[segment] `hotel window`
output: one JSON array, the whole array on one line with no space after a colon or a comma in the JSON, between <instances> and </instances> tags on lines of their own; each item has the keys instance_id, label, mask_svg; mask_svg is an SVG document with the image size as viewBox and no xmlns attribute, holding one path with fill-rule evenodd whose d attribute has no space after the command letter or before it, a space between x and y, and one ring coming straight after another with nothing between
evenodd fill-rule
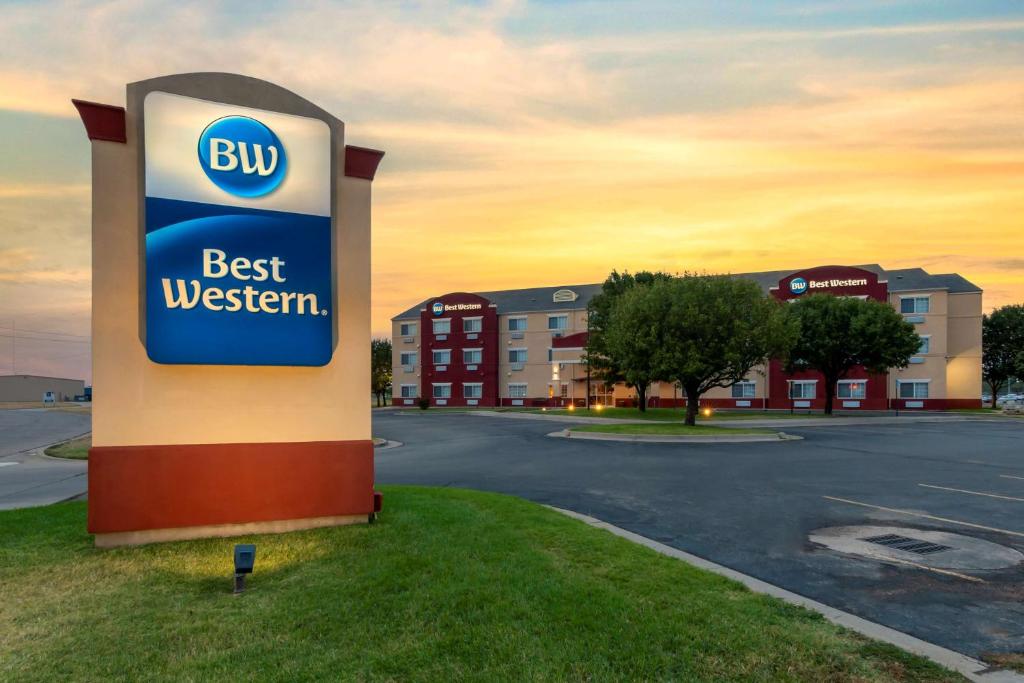
<instances>
[{"instance_id":1,"label":"hotel window","mask_svg":"<svg viewBox=\"0 0 1024 683\"><path fill-rule=\"evenodd\" d=\"M840 380L837 384L837 397L841 399L862 399L866 398L866 380Z\"/></svg>"},{"instance_id":2,"label":"hotel window","mask_svg":"<svg viewBox=\"0 0 1024 683\"><path fill-rule=\"evenodd\" d=\"M434 350L432 353L433 364L438 365L446 365L450 364L451 358L451 354L450 350Z\"/></svg>"},{"instance_id":3,"label":"hotel window","mask_svg":"<svg viewBox=\"0 0 1024 683\"><path fill-rule=\"evenodd\" d=\"M743 381L732 384L731 388L731 394L732 398L753 398L755 395L755 382L751 381Z\"/></svg>"},{"instance_id":4,"label":"hotel window","mask_svg":"<svg viewBox=\"0 0 1024 683\"><path fill-rule=\"evenodd\" d=\"M510 317L508 320L508 330L514 332L527 331L527 317Z\"/></svg>"},{"instance_id":5,"label":"hotel window","mask_svg":"<svg viewBox=\"0 0 1024 683\"><path fill-rule=\"evenodd\" d=\"M432 386L432 396L436 399L447 399L451 397L451 383L434 383Z\"/></svg>"},{"instance_id":6,"label":"hotel window","mask_svg":"<svg viewBox=\"0 0 1024 683\"><path fill-rule=\"evenodd\" d=\"M463 383L463 397L467 399L480 399L482 396L482 383Z\"/></svg>"},{"instance_id":7,"label":"hotel window","mask_svg":"<svg viewBox=\"0 0 1024 683\"><path fill-rule=\"evenodd\" d=\"M929 381L906 381L902 380L898 382L898 397L902 399L924 399L928 398L929 392Z\"/></svg>"},{"instance_id":8,"label":"hotel window","mask_svg":"<svg viewBox=\"0 0 1024 683\"><path fill-rule=\"evenodd\" d=\"M417 394L417 385L413 384L402 384L400 388L400 398L416 398Z\"/></svg>"},{"instance_id":9,"label":"hotel window","mask_svg":"<svg viewBox=\"0 0 1024 683\"><path fill-rule=\"evenodd\" d=\"M801 380L789 381L789 398L794 399L814 399L816 396L816 381Z\"/></svg>"},{"instance_id":10,"label":"hotel window","mask_svg":"<svg viewBox=\"0 0 1024 683\"><path fill-rule=\"evenodd\" d=\"M400 355L400 364L404 366L411 366L417 363L417 352L402 352Z\"/></svg>"},{"instance_id":11,"label":"hotel window","mask_svg":"<svg viewBox=\"0 0 1024 683\"><path fill-rule=\"evenodd\" d=\"M528 385L525 383L508 384L508 393L510 398L527 398L527 389Z\"/></svg>"},{"instance_id":12,"label":"hotel window","mask_svg":"<svg viewBox=\"0 0 1024 683\"><path fill-rule=\"evenodd\" d=\"M560 395L563 399L568 397L568 392L569 388L568 384L562 383L560 386Z\"/></svg>"},{"instance_id":13,"label":"hotel window","mask_svg":"<svg viewBox=\"0 0 1024 683\"><path fill-rule=\"evenodd\" d=\"M482 361L482 349L463 349L463 364L469 365L480 364Z\"/></svg>"},{"instance_id":14,"label":"hotel window","mask_svg":"<svg viewBox=\"0 0 1024 683\"><path fill-rule=\"evenodd\" d=\"M508 352L508 363L527 363L527 349L510 349Z\"/></svg>"},{"instance_id":15,"label":"hotel window","mask_svg":"<svg viewBox=\"0 0 1024 683\"><path fill-rule=\"evenodd\" d=\"M474 317L472 318L463 318L463 333L477 333L482 331L482 317Z\"/></svg>"},{"instance_id":16,"label":"hotel window","mask_svg":"<svg viewBox=\"0 0 1024 683\"><path fill-rule=\"evenodd\" d=\"M917 353L920 354L928 354L930 351L930 335L920 336L921 343Z\"/></svg>"},{"instance_id":17,"label":"hotel window","mask_svg":"<svg viewBox=\"0 0 1024 683\"><path fill-rule=\"evenodd\" d=\"M561 331L567 329L568 325L568 315L548 315L548 330L555 331Z\"/></svg>"},{"instance_id":18,"label":"hotel window","mask_svg":"<svg viewBox=\"0 0 1024 683\"><path fill-rule=\"evenodd\" d=\"M416 333L416 323L401 323L400 328L400 336L414 336Z\"/></svg>"},{"instance_id":19,"label":"hotel window","mask_svg":"<svg viewBox=\"0 0 1024 683\"><path fill-rule=\"evenodd\" d=\"M919 297L901 297L900 302L900 312L904 314L918 314L929 313L930 307L930 297L924 296Z\"/></svg>"},{"instance_id":20,"label":"hotel window","mask_svg":"<svg viewBox=\"0 0 1024 683\"><path fill-rule=\"evenodd\" d=\"M433 333L436 335L441 334L449 334L451 330L451 319L434 319L432 322Z\"/></svg>"}]
</instances>

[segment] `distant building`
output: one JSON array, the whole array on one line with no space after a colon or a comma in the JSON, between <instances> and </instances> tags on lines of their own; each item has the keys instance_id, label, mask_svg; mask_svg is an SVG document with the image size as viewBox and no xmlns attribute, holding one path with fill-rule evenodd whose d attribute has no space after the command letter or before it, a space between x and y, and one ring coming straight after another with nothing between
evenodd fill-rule
<instances>
[{"instance_id":1,"label":"distant building","mask_svg":"<svg viewBox=\"0 0 1024 683\"><path fill-rule=\"evenodd\" d=\"M587 341L587 303L602 289L599 284L535 288L479 293L452 293L430 298L393 317L393 404L414 406L422 396L437 406L557 406L569 404L630 405L636 392L623 384L605 384L589 376L582 353ZM824 266L798 271L776 271L733 275L757 282L768 295L789 302L810 291L886 301L914 325L922 344L907 368L872 376L861 368L839 382L835 392L837 409L940 409L980 407L982 290L958 274L931 274L920 268L888 270L874 264L856 267ZM723 389L712 389L702 399L702 404L725 408L776 409L824 407L823 378L816 372L786 373L780 361L755 368L745 380ZM662 380L650 387L649 406L685 406L685 396L676 384Z\"/></svg>"},{"instance_id":2,"label":"distant building","mask_svg":"<svg viewBox=\"0 0 1024 683\"><path fill-rule=\"evenodd\" d=\"M53 392L56 401L71 401L76 396L85 395L85 384L83 380L27 375L2 375L0 379L0 402L42 402L45 392Z\"/></svg>"}]
</instances>

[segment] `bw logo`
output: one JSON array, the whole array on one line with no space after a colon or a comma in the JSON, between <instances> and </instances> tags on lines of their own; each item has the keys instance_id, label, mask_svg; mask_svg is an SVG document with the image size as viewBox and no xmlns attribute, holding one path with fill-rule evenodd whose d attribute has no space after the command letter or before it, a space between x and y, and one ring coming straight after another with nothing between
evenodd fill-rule
<instances>
[{"instance_id":1,"label":"bw logo","mask_svg":"<svg viewBox=\"0 0 1024 683\"><path fill-rule=\"evenodd\" d=\"M200 137L197 150L200 164L208 178L222 190L239 197L252 198L264 196L276 190L284 178L287 166L287 159L283 145L275 133L260 121L246 116L228 116L216 120L206 127Z\"/></svg>"}]
</instances>

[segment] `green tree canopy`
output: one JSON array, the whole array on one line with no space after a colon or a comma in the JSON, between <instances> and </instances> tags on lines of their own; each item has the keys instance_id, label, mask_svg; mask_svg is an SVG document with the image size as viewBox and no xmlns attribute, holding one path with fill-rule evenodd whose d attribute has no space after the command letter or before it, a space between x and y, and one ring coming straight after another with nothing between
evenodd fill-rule
<instances>
[{"instance_id":1,"label":"green tree canopy","mask_svg":"<svg viewBox=\"0 0 1024 683\"><path fill-rule=\"evenodd\" d=\"M631 379L626 374L617 355L609 347L608 329L612 321L612 310L623 295L638 286L648 286L656 281L671 279L671 275L660 272L655 273L644 271L632 274L613 271L602 285L602 291L593 297L588 305L588 339L585 354L585 360L588 364L590 373L604 382L613 383L621 381L637 388L640 411L646 410L646 392L651 380L641 384L641 374L635 371L630 373Z\"/></svg>"},{"instance_id":2,"label":"green tree canopy","mask_svg":"<svg viewBox=\"0 0 1024 683\"><path fill-rule=\"evenodd\" d=\"M856 367L861 366L871 373L883 373L892 368L907 367L910 358L920 349L921 340L913 326L885 302L838 296L823 293L804 296L788 306L788 313L798 324L799 334L787 360L787 370L816 370L823 375L825 387L825 413L831 415L837 382Z\"/></svg>"},{"instance_id":3,"label":"green tree canopy","mask_svg":"<svg viewBox=\"0 0 1024 683\"><path fill-rule=\"evenodd\" d=\"M647 287L636 287L622 295L612 309L606 347L612 352L624 373L634 372L638 380L645 377L679 382L687 395L686 423L695 424L700 397L713 387L725 387L744 379L755 366L785 352L795 336L795 329L778 302L765 296L759 286L752 281L724 276L684 275L680 277L658 278Z\"/></svg>"},{"instance_id":4,"label":"green tree canopy","mask_svg":"<svg viewBox=\"0 0 1024 683\"><path fill-rule=\"evenodd\" d=\"M990 314L984 316L982 325L983 337L983 357L982 364L983 376L992 389L992 407L996 406L997 394L1010 379L1024 377L1024 305L1008 305L995 310Z\"/></svg>"},{"instance_id":5,"label":"green tree canopy","mask_svg":"<svg viewBox=\"0 0 1024 683\"><path fill-rule=\"evenodd\" d=\"M372 391L376 398L378 407L385 404L387 392L392 382L392 345L390 339L380 338L371 339L371 383Z\"/></svg>"}]
</instances>

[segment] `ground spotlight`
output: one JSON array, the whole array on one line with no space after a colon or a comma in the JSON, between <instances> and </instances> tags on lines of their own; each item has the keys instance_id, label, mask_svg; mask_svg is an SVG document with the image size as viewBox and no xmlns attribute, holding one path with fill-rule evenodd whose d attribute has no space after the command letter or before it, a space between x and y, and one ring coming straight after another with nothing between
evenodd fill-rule
<instances>
[{"instance_id":1,"label":"ground spotlight","mask_svg":"<svg viewBox=\"0 0 1024 683\"><path fill-rule=\"evenodd\" d=\"M573 403L569 403L566 410L573 411L575 410L575 406Z\"/></svg>"},{"instance_id":2,"label":"ground spotlight","mask_svg":"<svg viewBox=\"0 0 1024 683\"><path fill-rule=\"evenodd\" d=\"M596 404L595 408L597 411L601 411L603 409L603 405L601 404Z\"/></svg>"},{"instance_id":3,"label":"ground spotlight","mask_svg":"<svg viewBox=\"0 0 1024 683\"><path fill-rule=\"evenodd\" d=\"M704 407L701 412L704 417L709 417L711 416L713 412L711 408L709 407Z\"/></svg>"},{"instance_id":4,"label":"ground spotlight","mask_svg":"<svg viewBox=\"0 0 1024 683\"><path fill-rule=\"evenodd\" d=\"M238 595L245 590L245 575L253 572L256 549L255 545L251 544L239 544L234 546L234 565L235 571L234 594Z\"/></svg>"}]
</instances>

